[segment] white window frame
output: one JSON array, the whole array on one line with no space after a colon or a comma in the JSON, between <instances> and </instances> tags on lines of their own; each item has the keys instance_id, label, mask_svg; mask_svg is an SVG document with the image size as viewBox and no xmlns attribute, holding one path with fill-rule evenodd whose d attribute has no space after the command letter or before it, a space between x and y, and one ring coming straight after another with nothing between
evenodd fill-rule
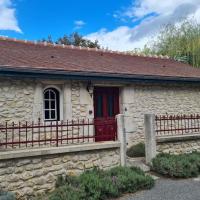
<instances>
[{"instance_id":1,"label":"white window frame","mask_svg":"<svg viewBox=\"0 0 200 200\"><path fill-rule=\"evenodd\" d=\"M60 91L53 87L48 87L44 90L43 95L43 101L44 107L43 105L44 119L46 121L57 121L58 119L58 115L57 117L58 112L57 107L57 99L58 99L57 95L55 91L56 90L58 91L59 99L60 100ZM50 92L49 94L49 98L47 99L45 99L45 94L46 92ZM49 118L47 119L46 120L45 111L48 111L49 113ZM45 108L45 102L48 101L49 103L49 108ZM51 116L51 112L54 111L55 111L55 118L52 118ZM55 99L51 99L51 95L50 94L52 91L53 95L54 93ZM51 102L54 102L55 103L55 107L53 108L51 108ZM60 101L59 103L60 106ZM60 109L60 107L58 108ZM58 111L60 112L60 110Z\"/></svg>"}]
</instances>

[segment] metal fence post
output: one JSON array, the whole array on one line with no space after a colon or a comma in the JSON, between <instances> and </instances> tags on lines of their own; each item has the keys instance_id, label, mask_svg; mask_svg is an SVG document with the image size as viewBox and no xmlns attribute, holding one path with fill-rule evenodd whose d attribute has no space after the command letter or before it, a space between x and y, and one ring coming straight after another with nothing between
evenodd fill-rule
<instances>
[{"instance_id":1,"label":"metal fence post","mask_svg":"<svg viewBox=\"0 0 200 200\"><path fill-rule=\"evenodd\" d=\"M126 138L125 128L124 121L124 116L123 114L119 114L116 116L117 120L117 130L118 138L120 142L120 154L121 162L121 166L126 166L126 147L127 149Z\"/></svg>"},{"instance_id":2,"label":"metal fence post","mask_svg":"<svg viewBox=\"0 0 200 200\"><path fill-rule=\"evenodd\" d=\"M153 114L145 114L144 118L145 130L145 150L146 162L147 164L151 164L152 159L156 156L156 142L155 125L155 115Z\"/></svg>"},{"instance_id":3,"label":"metal fence post","mask_svg":"<svg viewBox=\"0 0 200 200\"><path fill-rule=\"evenodd\" d=\"M58 141L59 143L58 136L58 121L56 121L56 145L58 148Z\"/></svg>"}]
</instances>

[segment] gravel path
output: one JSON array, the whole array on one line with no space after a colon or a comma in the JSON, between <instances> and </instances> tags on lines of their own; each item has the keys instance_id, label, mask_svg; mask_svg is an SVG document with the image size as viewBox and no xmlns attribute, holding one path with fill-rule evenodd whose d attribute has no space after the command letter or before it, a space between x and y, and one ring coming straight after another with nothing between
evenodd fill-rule
<instances>
[{"instance_id":1,"label":"gravel path","mask_svg":"<svg viewBox=\"0 0 200 200\"><path fill-rule=\"evenodd\" d=\"M178 180L160 179L158 180L157 180L154 188L150 190L139 192L133 195L127 196L119 199L122 200L200 200L200 179L196 179Z\"/></svg>"}]
</instances>

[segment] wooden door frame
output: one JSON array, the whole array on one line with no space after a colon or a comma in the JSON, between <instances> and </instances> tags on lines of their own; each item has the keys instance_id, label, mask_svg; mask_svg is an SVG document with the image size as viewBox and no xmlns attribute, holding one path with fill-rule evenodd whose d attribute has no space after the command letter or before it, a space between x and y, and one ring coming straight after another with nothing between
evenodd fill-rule
<instances>
[{"instance_id":1,"label":"wooden door frame","mask_svg":"<svg viewBox=\"0 0 200 200\"><path fill-rule=\"evenodd\" d=\"M94 97L93 95L94 103L94 113L95 133L96 136L95 139L96 142L101 141L109 141L116 140L117 137L116 132L116 126L115 115L119 113L120 112L119 103L120 99L119 98L119 88L117 87L95 87L94 90ZM108 111L108 107L107 103L108 99L107 98L109 93L111 93L111 91L114 97L113 112L114 116L109 116ZM102 116L104 117L97 117L97 99L98 95L96 94L101 94L101 92L103 96L102 105L103 103L101 110L102 108ZM100 126L100 132L103 130L103 131L105 134L106 135L101 134L100 135L98 130ZM111 128L114 131L107 131ZM103 129L102 129L101 127L103 127Z\"/></svg>"},{"instance_id":2,"label":"wooden door frame","mask_svg":"<svg viewBox=\"0 0 200 200\"><path fill-rule=\"evenodd\" d=\"M114 107L114 112L116 113L120 113L120 91L119 87L115 87L111 86L112 87L105 86L107 87L99 86L95 86L94 89L93 101L94 113L94 119L96 119L96 108L97 108L95 100L96 100L95 94L95 90L98 90L104 92L109 92L109 90L115 90L116 94L115 92L115 98L117 95L117 102L115 102ZM103 107L104 113L107 108L107 105L105 104L103 104ZM103 103L104 101L106 102L104 99ZM103 97L105 98L105 96Z\"/></svg>"}]
</instances>

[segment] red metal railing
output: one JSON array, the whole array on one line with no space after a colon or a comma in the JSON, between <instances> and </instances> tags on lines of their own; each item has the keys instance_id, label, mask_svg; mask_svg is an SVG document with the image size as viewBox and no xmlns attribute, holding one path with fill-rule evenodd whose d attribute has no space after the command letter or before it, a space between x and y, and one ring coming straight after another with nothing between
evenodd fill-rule
<instances>
[{"instance_id":1,"label":"red metal railing","mask_svg":"<svg viewBox=\"0 0 200 200\"><path fill-rule=\"evenodd\" d=\"M65 122L63 121L47 122L43 122L39 119L37 123L32 122L6 123L0 124L0 150L7 149L12 149L33 147L52 146L58 147L63 145L85 143L91 143L97 141L105 141L105 137L108 140L117 140L117 134L118 133L114 132L114 136L107 133L102 134L104 135L95 135L95 121L92 119L86 119L88 120L83 119L83 120L69 120ZM111 124L103 122L100 125L98 122L98 126L105 126L105 123L108 127ZM116 124L113 125L116 126Z\"/></svg>"},{"instance_id":2,"label":"red metal railing","mask_svg":"<svg viewBox=\"0 0 200 200\"><path fill-rule=\"evenodd\" d=\"M155 118L156 124L156 128L155 126L157 136L168 136L181 135L200 134L200 115L196 114L192 114L194 115L174 115L156 116Z\"/></svg>"}]
</instances>

